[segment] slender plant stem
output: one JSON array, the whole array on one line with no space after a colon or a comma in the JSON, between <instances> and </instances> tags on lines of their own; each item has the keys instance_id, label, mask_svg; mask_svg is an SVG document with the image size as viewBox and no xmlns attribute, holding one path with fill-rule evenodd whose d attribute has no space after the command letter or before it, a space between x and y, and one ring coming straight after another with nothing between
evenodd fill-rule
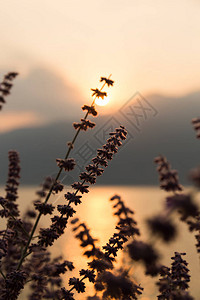
<instances>
[{"instance_id":1,"label":"slender plant stem","mask_svg":"<svg viewBox=\"0 0 200 300\"><path fill-rule=\"evenodd\" d=\"M70 292L75 289L74 285L70 290L67 291ZM79 281L82 282L85 278L86 280L86 276L82 277L83 278ZM110 247L114 247L116 243L115 241L115 243ZM62 299L64 299L63 297Z\"/></svg>"},{"instance_id":2,"label":"slender plant stem","mask_svg":"<svg viewBox=\"0 0 200 300\"><path fill-rule=\"evenodd\" d=\"M40 219L42 215L42 213L40 212L37 217L35 223L29 236L29 238L27 242L21 257L17 267L17 270L19 270L26 256L27 251L32 239L35 232ZM51 195L55 184L59 178L63 170L63 168L61 167L58 172L54 182L51 187L48 193L44 202L45 203L47 203ZM79 127L71 143L71 144L68 148L65 158L66 159L68 158L71 151L80 131L80 127ZM102 86L100 90L101 91L104 87L106 85L106 81ZM87 112L84 118L84 120L86 119L89 113L90 112ZM93 106L94 104L96 99L96 95L92 103ZM107 78L110 78L111 74L110 76Z\"/></svg>"},{"instance_id":3,"label":"slender plant stem","mask_svg":"<svg viewBox=\"0 0 200 300\"><path fill-rule=\"evenodd\" d=\"M85 279L86 279L85 275L80 281L81 282ZM68 291L71 292L75 287L74 286ZM62 299L64 299L63 297Z\"/></svg>"}]
</instances>

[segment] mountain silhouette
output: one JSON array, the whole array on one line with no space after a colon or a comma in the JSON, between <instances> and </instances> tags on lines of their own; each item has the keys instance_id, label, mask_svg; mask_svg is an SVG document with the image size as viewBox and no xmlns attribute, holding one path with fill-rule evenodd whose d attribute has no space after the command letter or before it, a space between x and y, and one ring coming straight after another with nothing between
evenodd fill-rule
<instances>
[{"instance_id":1,"label":"mountain silhouette","mask_svg":"<svg viewBox=\"0 0 200 300\"><path fill-rule=\"evenodd\" d=\"M104 173L96 182L100 184L119 185L154 185L158 184L158 178L153 161L154 157L160 154L165 155L170 162L173 168L178 170L181 184L188 184L188 171L200 163L199 154L200 141L196 139L194 131L191 124L191 119L200 115L200 90L181 97L168 97L156 94L149 95L146 99L149 106L153 108L154 112L146 109L146 119L142 111L138 112L138 118L141 122L139 131L121 111L113 112L113 115L99 116L91 119L96 122L96 127L91 131L81 132L71 156L77 160L78 164L78 168L72 173L65 174L64 181L69 184L74 180L78 181L78 174L84 165L88 163L91 158L95 156L96 149L101 147L105 140L108 129L111 129L121 124L127 127L129 134L128 140L113 160L106 169ZM67 148L67 142L71 140L74 134L74 129L70 121L62 121L35 128L25 128L6 133L0 135L0 184L5 184L7 175L7 169L8 163L7 154L8 150L13 149L19 151L21 159L21 180L22 184L40 184L44 177L48 175L55 175L58 169L55 162L56 158L64 158Z\"/></svg>"}]
</instances>

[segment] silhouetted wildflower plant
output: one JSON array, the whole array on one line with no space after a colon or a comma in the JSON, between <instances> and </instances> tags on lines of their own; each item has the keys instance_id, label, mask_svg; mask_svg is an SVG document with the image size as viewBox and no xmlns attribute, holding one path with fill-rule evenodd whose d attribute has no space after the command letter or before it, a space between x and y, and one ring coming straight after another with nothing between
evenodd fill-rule
<instances>
[{"instance_id":1,"label":"silhouetted wildflower plant","mask_svg":"<svg viewBox=\"0 0 200 300\"><path fill-rule=\"evenodd\" d=\"M0 82L0 110L2 109L3 105L4 104L6 103L5 99L10 93L11 89L13 85L12 83L15 78L18 74L19 73L13 72L9 72L9 73L5 75L3 80L4 81Z\"/></svg>"},{"instance_id":2,"label":"silhouetted wildflower plant","mask_svg":"<svg viewBox=\"0 0 200 300\"><path fill-rule=\"evenodd\" d=\"M188 275L189 270L187 267L188 263L181 257L187 253L181 253L175 252L175 256L171 258L173 261L170 268L163 266L161 269L160 274L161 278L157 284L159 287L160 295L158 295L158 299L161 300L169 299L170 300L182 299L185 300L191 300L193 299L186 290L189 288L190 277L189 273Z\"/></svg>"},{"instance_id":3,"label":"silhouetted wildflower plant","mask_svg":"<svg viewBox=\"0 0 200 300\"><path fill-rule=\"evenodd\" d=\"M67 152L64 158L57 158L56 162L59 169L55 178L46 177L36 194L38 198L34 201L32 209L29 209L21 216L17 201L20 176L20 158L17 151L13 150L8 152L9 168L4 197L0 197L0 215L5 221L5 229L0 231L0 300L16 300L26 284L29 288L28 300L55 299L60 299L72 300L76 299L76 293L86 293L86 282L93 283L95 291L93 296L86 296L87 300L114 299L125 300L138 299L144 290L131 275L130 268L139 262L144 266L145 274L153 277L161 275L157 285L160 294L156 297L160 300L190 300L194 299L188 292L190 277L186 261L181 257L186 254L176 252L172 258L172 266L168 267L161 264L161 255L157 250L155 242L143 240L132 210L125 203L120 195L115 195L109 199L113 205L114 214L117 219L115 231L106 244L102 246L98 246L98 239L93 238L87 225L78 218L73 218L76 213L75 207L82 203L82 195L88 193L90 186L96 183L98 177L102 175L105 169L128 135L125 127L121 126L113 131L101 149L97 149L97 154L79 175L79 180L73 183L70 190L64 194L63 204L53 205L49 202L51 195L63 191L64 186L59 180L62 171L71 172L76 166L76 162L70 155L80 132L95 128L95 123L88 119L89 115L96 117L95 98L104 98L108 94L102 89L106 86L113 86L114 81L109 78L101 77L102 88L91 89L93 98L91 105L85 105L81 108L86 114L80 121L72 124L76 131L74 137L68 144ZM180 184L177 171L172 169L165 156L157 156L155 161L159 175L160 188L168 193L162 212L145 220L151 237L158 238L167 243L171 242L178 234L176 224L173 219L174 214L178 215L181 221L186 223L190 231L195 232L197 253L200 253L200 210L194 198L195 193L191 194L183 192L183 188ZM60 256L53 258L48 248L63 234L69 222L70 218L75 237L80 240L80 246L85 249L83 255L87 257L88 268L79 270L79 277L70 276L68 284L64 286L63 275L74 270L73 262L64 259ZM18 75L12 71L6 75L0 85L0 110L5 102L5 97L10 94L13 79ZM198 193L200 186L200 168L197 167L190 172L190 178L193 182ZM124 262L120 267L116 264L118 254L123 250L128 258L128 265ZM39 222L42 216L49 216L50 224L47 228L38 228ZM200 118L191 120L198 137L200 137Z\"/></svg>"},{"instance_id":4,"label":"silhouetted wildflower plant","mask_svg":"<svg viewBox=\"0 0 200 300\"><path fill-rule=\"evenodd\" d=\"M133 238L140 234L137 227L137 223L132 217L133 211L126 207L120 196L116 195L109 200L117 202L113 206L116 210L115 215L117 215L119 219L116 227L116 231L105 246L102 247L102 250L96 246L97 239L95 239L91 236L90 231L85 223L80 223L78 218L74 219L71 223L76 225L73 229L73 231L78 232L76 236L81 242L80 246L84 248L89 247L89 249L85 251L83 255L87 256L88 258L92 258L92 262L88 262L89 269L86 271L92 274L93 282L95 283L96 295L92 298L103 299L137 299L138 295L142 294L143 288L134 281L129 275L127 270L123 269L117 270L114 266L118 251L123 249L125 244L131 237ZM81 280L88 278L84 275ZM72 292L72 288L67 292ZM92 297L88 297L89 300Z\"/></svg>"}]
</instances>

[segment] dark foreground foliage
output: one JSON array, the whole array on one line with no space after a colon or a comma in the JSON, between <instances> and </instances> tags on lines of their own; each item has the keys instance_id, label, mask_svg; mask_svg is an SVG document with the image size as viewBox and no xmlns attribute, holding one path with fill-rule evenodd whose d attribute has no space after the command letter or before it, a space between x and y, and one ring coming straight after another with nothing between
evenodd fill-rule
<instances>
[{"instance_id":1,"label":"dark foreground foliage","mask_svg":"<svg viewBox=\"0 0 200 300\"><path fill-rule=\"evenodd\" d=\"M20 157L18 152L12 149L8 153L9 165L8 176L5 189L5 195L0 197L0 215L6 226L0 232L0 300L18 300L26 284L29 288L28 300L53 299L64 299L71 300L76 299L77 295L83 293L82 299L94 300L107 299L117 299L124 300L139 299L143 292L142 282L138 283L130 271L132 267L139 263L143 265L146 276L157 277L157 300L190 300L195 299L190 295L189 288L190 278L188 264L184 258L186 254L183 249L182 253L175 251L172 257L171 266L164 266L161 262L162 253L159 253L151 239L145 241L140 233L139 227L134 216L134 212L119 195L114 195L110 200L113 206L114 214L117 219L115 230L106 244L102 246L98 245L98 239L93 237L87 224L75 216L77 206L81 204L83 194L89 193L90 186L95 184L126 139L128 133L123 125L115 129L101 149L97 149L97 154L79 175L79 179L72 184L70 189L64 195L62 204L54 205L48 202L52 195L62 193L64 186L59 180L62 172L71 172L76 166L76 162L70 155L73 150L79 133L95 127L95 123L88 119L89 116L94 117L98 115L95 105L95 98L104 98L108 93L103 91L105 86L111 87L115 82L109 78L101 77L102 87L92 89L93 99L91 105L84 105L82 109L86 115L78 122L72 123L76 133L69 143L65 158L57 158L58 173L55 178L47 177L42 184L40 189L36 193L38 198L33 204L22 216L18 204L18 189L20 182ZM177 171L172 169L170 164L164 156L157 156L155 160L159 176L160 188L168 193L162 212L147 219L146 223L151 237L162 240L166 245L176 238L178 233L175 218L187 224L189 231L195 233L197 256L200 252L200 213L199 206L194 199L200 187L200 167L193 169L190 173L190 177L196 188L192 194L186 194L180 184ZM80 242L80 246L84 249L83 255L88 261L88 268L79 270L79 277L71 276L66 286L63 280L66 273L72 272L75 268L73 262L65 260L61 257L52 257L50 248L64 233L70 222L76 237ZM13 79L18 75L14 71L6 75L0 85L0 110L5 102L5 97L10 94ZM119 267L116 263L119 252L126 253L129 262L123 262ZM192 122L198 139L200 137L200 118L195 118ZM39 225L40 219L44 216L49 217L50 223L48 227L42 229ZM94 284L94 295L89 296L87 290L87 283Z\"/></svg>"}]
</instances>

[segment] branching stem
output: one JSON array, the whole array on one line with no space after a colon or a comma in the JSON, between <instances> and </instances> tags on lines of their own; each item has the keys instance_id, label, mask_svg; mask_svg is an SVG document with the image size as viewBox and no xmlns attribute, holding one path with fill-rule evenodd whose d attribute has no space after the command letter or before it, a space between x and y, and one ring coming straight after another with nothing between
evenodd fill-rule
<instances>
[{"instance_id":1,"label":"branching stem","mask_svg":"<svg viewBox=\"0 0 200 300\"><path fill-rule=\"evenodd\" d=\"M42 213L40 212L37 217L35 223L29 236L29 238L27 242L21 257L17 267L17 269L18 271L21 267L24 260L26 256L27 251L33 237L40 219L42 215ZM61 167L58 172L54 182L51 187L48 193L44 202L45 203L47 203L53 191L53 189L55 184L59 178L63 170L63 168ZM66 154L65 159L67 159L79 134L81 129L79 127L72 141L70 146L68 146L68 150ZM104 87L106 85L106 81L102 86L100 90L101 91ZM84 120L86 119L89 113L90 112L87 112L84 118ZM96 95L92 103L93 106L94 104L96 99ZM110 76L107 78L110 78L111 74Z\"/></svg>"}]
</instances>

